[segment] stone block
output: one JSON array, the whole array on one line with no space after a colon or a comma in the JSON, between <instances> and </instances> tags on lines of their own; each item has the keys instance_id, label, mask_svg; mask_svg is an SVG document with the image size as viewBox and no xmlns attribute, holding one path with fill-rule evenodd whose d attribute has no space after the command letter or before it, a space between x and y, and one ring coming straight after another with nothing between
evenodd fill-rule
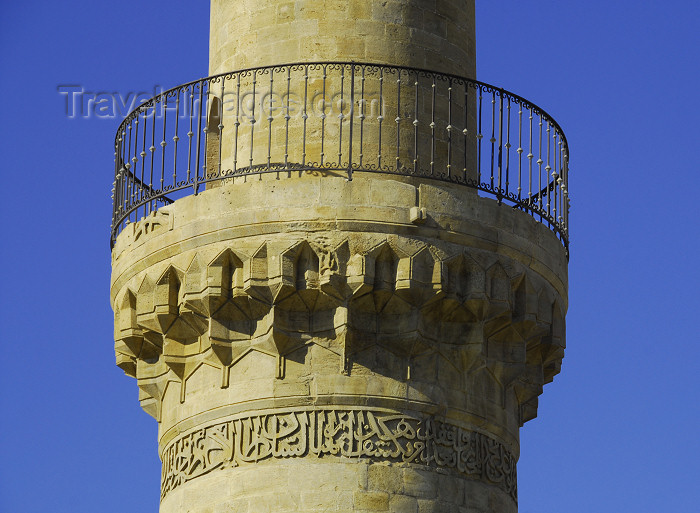
<instances>
[{"instance_id":1,"label":"stone block","mask_svg":"<svg viewBox=\"0 0 700 513\"><path fill-rule=\"evenodd\" d=\"M389 503L389 494L385 492L363 491L356 491L353 496L353 505L356 511L388 511Z\"/></svg>"},{"instance_id":2,"label":"stone block","mask_svg":"<svg viewBox=\"0 0 700 513\"><path fill-rule=\"evenodd\" d=\"M389 504L389 509L390 513L418 513L418 503L416 498L403 495L395 495L391 497Z\"/></svg>"},{"instance_id":3,"label":"stone block","mask_svg":"<svg viewBox=\"0 0 700 513\"><path fill-rule=\"evenodd\" d=\"M403 468L404 494L415 497L419 499L434 499L437 495L437 482L438 476L433 472L429 470L423 470L416 468Z\"/></svg>"},{"instance_id":4,"label":"stone block","mask_svg":"<svg viewBox=\"0 0 700 513\"><path fill-rule=\"evenodd\" d=\"M371 464L368 468L368 489L371 491L382 491L392 493L401 493L403 489L403 476L402 469L395 466L384 464Z\"/></svg>"}]
</instances>

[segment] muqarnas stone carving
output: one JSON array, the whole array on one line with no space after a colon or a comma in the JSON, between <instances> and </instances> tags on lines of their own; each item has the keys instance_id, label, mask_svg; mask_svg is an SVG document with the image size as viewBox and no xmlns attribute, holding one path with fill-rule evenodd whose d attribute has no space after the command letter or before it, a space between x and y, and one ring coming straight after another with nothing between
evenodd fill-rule
<instances>
[{"instance_id":1,"label":"muqarnas stone carving","mask_svg":"<svg viewBox=\"0 0 700 513\"><path fill-rule=\"evenodd\" d=\"M220 385L226 388L237 361L254 350L277 358L276 378L284 379L285 359L307 345L320 345L337 356L339 373L348 373L373 351L391 353L391 368L400 380L410 380L427 356L441 354L461 376L453 386L474 374L491 373L493 382L516 391L521 425L536 412L536 402L542 386L558 372L564 346L562 309L553 290L530 272L511 261L482 263L490 257L476 251L441 257L437 249L424 245L411 254L384 241L365 251L351 254L347 240L332 249L300 241L281 251L267 242L250 252L227 249L207 263L196 253L185 270L170 265L157 275L145 273L135 290L126 287L118 301L115 324L117 361L127 374L137 377L147 396L141 399L145 409L158 419L160 414L159 391L167 380L181 383L181 400L185 401L187 377L202 363L221 369Z\"/></svg>"}]
</instances>

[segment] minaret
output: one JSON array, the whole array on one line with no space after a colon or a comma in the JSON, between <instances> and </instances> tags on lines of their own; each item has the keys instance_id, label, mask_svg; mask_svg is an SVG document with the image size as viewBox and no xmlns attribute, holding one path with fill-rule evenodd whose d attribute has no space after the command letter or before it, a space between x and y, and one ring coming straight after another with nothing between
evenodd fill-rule
<instances>
[{"instance_id":1,"label":"minaret","mask_svg":"<svg viewBox=\"0 0 700 513\"><path fill-rule=\"evenodd\" d=\"M311 1L211 0L210 77L180 86L145 103L122 122L116 135L111 287L117 364L137 381L141 406L158 421L162 513L459 512L516 512L519 427L536 416L538 396L559 371L564 352L568 249L568 145L559 126L542 108L512 93L475 80L474 0Z\"/></svg>"}]
</instances>

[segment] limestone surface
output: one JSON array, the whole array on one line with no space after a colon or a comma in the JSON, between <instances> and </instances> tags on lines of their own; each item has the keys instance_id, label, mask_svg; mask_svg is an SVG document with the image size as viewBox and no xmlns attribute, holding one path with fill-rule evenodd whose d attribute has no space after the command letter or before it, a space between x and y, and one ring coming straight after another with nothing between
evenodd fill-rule
<instances>
[{"instance_id":1,"label":"limestone surface","mask_svg":"<svg viewBox=\"0 0 700 513\"><path fill-rule=\"evenodd\" d=\"M156 419L162 468L161 513L315 513L328 512L457 513L516 512L519 427L537 415L537 402L544 386L559 372L564 352L567 299L567 252L551 230L526 213L488 198L465 186L416 177L354 172L352 179L322 169L230 177L158 210L121 230L112 250L111 300L115 315L116 364L136 380L142 408ZM344 60L418 67L475 78L474 1L213 0L211 14L210 73L283 63ZM207 161L236 158L228 140L213 140L206 148Z\"/></svg>"}]
</instances>

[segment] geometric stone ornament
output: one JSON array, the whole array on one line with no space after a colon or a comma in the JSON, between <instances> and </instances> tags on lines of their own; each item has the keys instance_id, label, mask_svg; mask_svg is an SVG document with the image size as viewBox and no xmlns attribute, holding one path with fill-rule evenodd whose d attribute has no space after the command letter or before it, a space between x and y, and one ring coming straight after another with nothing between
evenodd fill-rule
<instances>
[{"instance_id":1,"label":"geometric stone ornament","mask_svg":"<svg viewBox=\"0 0 700 513\"><path fill-rule=\"evenodd\" d=\"M251 352L259 352L277 359L275 378L284 379L285 359L301 347L317 344L339 356L338 373L349 375L366 353L391 355L402 369L403 379L408 380L428 355L442 355L460 377L458 382L468 383L470 373L487 371L498 388L516 392L520 425L536 416L537 399L545 385L559 372L565 344L564 314L553 290L528 269L515 269L511 262L497 260L486 268L468 251L441 258L437 249L423 243L410 254L385 240L363 250L351 251L347 240L330 249L304 239L283 244L265 242L250 253L227 247L209 262L196 253L185 270L169 265L157 275L146 272L135 291L126 286L115 304L115 349L118 365L129 375L137 378L143 407L158 419L162 394L168 382L180 383L180 401L186 401L186 380L203 362L221 371L220 387L226 388L239 360Z\"/></svg>"}]
</instances>

